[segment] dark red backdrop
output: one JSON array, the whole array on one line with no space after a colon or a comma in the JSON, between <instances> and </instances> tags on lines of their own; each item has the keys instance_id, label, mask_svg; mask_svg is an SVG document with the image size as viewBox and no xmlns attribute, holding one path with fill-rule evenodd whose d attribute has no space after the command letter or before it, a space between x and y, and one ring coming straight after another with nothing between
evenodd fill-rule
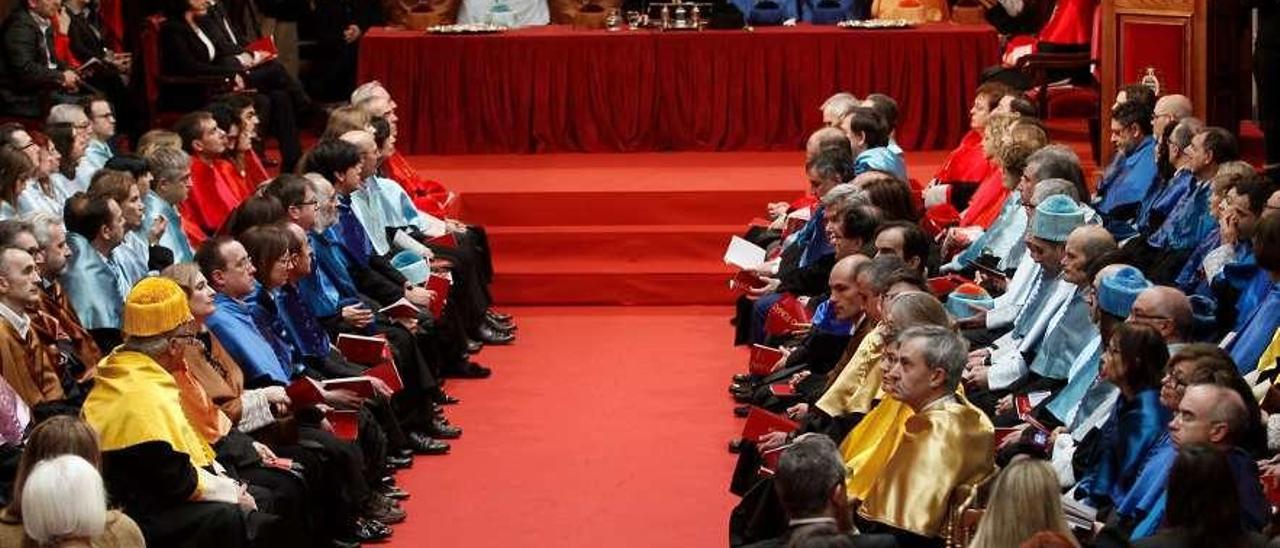
<instances>
[{"instance_id":1,"label":"dark red backdrop","mask_svg":"<svg viewBox=\"0 0 1280 548\"><path fill-rule=\"evenodd\" d=\"M375 29L362 39L360 78L382 80L399 103L401 149L416 154L637 151L642 150L737 150L796 149L820 122L819 104L832 93L844 89L860 96L878 91L896 97L901 107L897 140L907 149L953 148L967 129L967 113L980 71L997 61L997 39L991 28L936 24L908 30L845 30L832 27L759 28L753 31L658 32L638 31L578 31L557 27L528 28L499 35L442 36L410 31Z\"/></svg>"}]
</instances>

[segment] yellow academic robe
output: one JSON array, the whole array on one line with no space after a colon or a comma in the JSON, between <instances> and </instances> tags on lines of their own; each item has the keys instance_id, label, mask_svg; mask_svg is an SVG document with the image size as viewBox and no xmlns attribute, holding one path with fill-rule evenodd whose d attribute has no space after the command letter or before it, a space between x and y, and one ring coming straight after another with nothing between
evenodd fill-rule
<instances>
[{"instance_id":1,"label":"yellow academic robe","mask_svg":"<svg viewBox=\"0 0 1280 548\"><path fill-rule=\"evenodd\" d=\"M988 418L961 395L952 400L933 404L905 421L901 441L868 492L858 511L862 518L928 537L939 537L950 506L952 493L959 485L976 484L994 470L994 428Z\"/></svg>"},{"instance_id":2,"label":"yellow academic robe","mask_svg":"<svg viewBox=\"0 0 1280 548\"><path fill-rule=\"evenodd\" d=\"M860 500L864 499L901 441L904 426L907 420L915 414L909 407L894 398L884 398L871 412L867 414L847 436L841 445L841 450L847 471L846 478L846 489L849 500Z\"/></svg>"},{"instance_id":3,"label":"yellow academic robe","mask_svg":"<svg viewBox=\"0 0 1280 548\"><path fill-rule=\"evenodd\" d=\"M857 413L865 413L869 411L879 389L881 373L879 365L885 345L882 326L878 326L864 337L848 363L844 365L838 377L816 402L816 406L824 412L833 417Z\"/></svg>"}]
</instances>

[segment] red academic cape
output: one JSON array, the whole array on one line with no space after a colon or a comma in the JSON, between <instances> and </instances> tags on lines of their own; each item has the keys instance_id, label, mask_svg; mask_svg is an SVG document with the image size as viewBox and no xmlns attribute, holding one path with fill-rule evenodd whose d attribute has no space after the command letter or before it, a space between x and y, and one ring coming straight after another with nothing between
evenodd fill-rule
<instances>
[{"instance_id":1,"label":"red academic cape","mask_svg":"<svg viewBox=\"0 0 1280 548\"><path fill-rule=\"evenodd\" d=\"M984 132L978 129L970 129L962 139L960 143L947 157L934 178L937 182L946 184L963 183L976 184L981 181L985 180L991 171L999 171L999 168L986 157L982 144Z\"/></svg>"},{"instance_id":2,"label":"red academic cape","mask_svg":"<svg viewBox=\"0 0 1280 548\"><path fill-rule=\"evenodd\" d=\"M193 155L191 159L192 188L188 197L181 205L181 212L184 218L191 219L206 234L216 233L232 210L242 201L245 185L243 178L239 177L237 169L226 160L217 158L212 165ZM196 245L193 238L192 245Z\"/></svg>"},{"instance_id":3,"label":"red academic cape","mask_svg":"<svg viewBox=\"0 0 1280 548\"><path fill-rule=\"evenodd\" d=\"M959 224L964 227L977 226L987 229L999 215L1010 192L1004 185L1003 171L998 169L993 171L979 184L978 188L970 200L969 205L961 214Z\"/></svg>"},{"instance_id":4,"label":"red academic cape","mask_svg":"<svg viewBox=\"0 0 1280 548\"><path fill-rule=\"evenodd\" d=\"M450 192L439 182L422 177L398 151L387 158L383 166L386 176L400 184L413 201L415 206L424 212L438 218L447 218L445 206L449 199Z\"/></svg>"}]
</instances>

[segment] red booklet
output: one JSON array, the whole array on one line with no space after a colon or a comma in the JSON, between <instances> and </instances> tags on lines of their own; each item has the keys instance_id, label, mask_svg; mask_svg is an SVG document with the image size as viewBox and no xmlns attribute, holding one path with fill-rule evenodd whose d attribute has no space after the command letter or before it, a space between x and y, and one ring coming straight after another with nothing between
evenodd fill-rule
<instances>
[{"instance_id":1,"label":"red booklet","mask_svg":"<svg viewBox=\"0 0 1280 548\"><path fill-rule=\"evenodd\" d=\"M457 247L457 241L453 232L447 232L440 236L431 239L426 243L452 249Z\"/></svg>"},{"instance_id":2,"label":"red booklet","mask_svg":"<svg viewBox=\"0 0 1280 548\"><path fill-rule=\"evenodd\" d=\"M368 366L378 365L389 354L389 350L386 340L380 336L365 336L342 333L337 338L335 345L340 353L348 360L355 363Z\"/></svg>"},{"instance_id":3,"label":"red booklet","mask_svg":"<svg viewBox=\"0 0 1280 548\"><path fill-rule=\"evenodd\" d=\"M367 399L375 397L377 393L371 381L370 377L364 376L349 377L326 380L321 383L326 390L347 390L352 392L362 398Z\"/></svg>"},{"instance_id":4,"label":"red booklet","mask_svg":"<svg viewBox=\"0 0 1280 548\"><path fill-rule=\"evenodd\" d=\"M301 376L286 387L286 393L290 400L292 409L297 409L314 406L324 402L322 386L309 377Z\"/></svg>"},{"instance_id":5,"label":"red booklet","mask_svg":"<svg viewBox=\"0 0 1280 548\"><path fill-rule=\"evenodd\" d=\"M769 385L769 389L771 394L778 397L792 397L796 396L796 392L790 383L785 381Z\"/></svg>"},{"instance_id":6,"label":"red booklet","mask_svg":"<svg viewBox=\"0 0 1280 548\"><path fill-rule=\"evenodd\" d=\"M449 294L451 281L442 275L432 274L428 279L425 285L427 289L436 293L436 297L430 304L430 313L435 318L440 318L447 301Z\"/></svg>"},{"instance_id":7,"label":"red booklet","mask_svg":"<svg viewBox=\"0 0 1280 548\"><path fill-rule=\"evenodd\" d=\"M394 392L400 392L403 388L403 384L402 379L393 360L388 359L376 366L367 370L365 374L370 377L377 378L383 382Z\"/></svg>"},{"instance_id":8,"label":"red booklet","mask_svg":"<svg viewBox=\"0 0 1280 548\"><path fill-rule=\"evenodd\" d=\"M1049 391L1036 391L1028 393L1016 395L1014 399L1015 408L1019 419L1033 427L1046 432L1050 431L1033 417L1033 409L1050 396Z\"/></svg>"},{"instance_id":9,"label":"red booklet","mask_svg":"<svg viewBox=\"0 0 1280 548\"><path fill-rule=\"evenodd\" d=\"M345 441L356 441L359 429L358 418L358 411L352 410L331 410L326 417L333 429L334 436Z\"/></svg>"},{"instance_id":10,"label":"red booklet","mask_svg":"<svg viewBox=\"0 0 1280 548\"><path fill-rule=\"evenodd\" d=\"M729 282L729 288L737 294L745 294L748 288L761 288L765 285L758 275L750 271L743 270L738 272Z\"/></svg>"},{"instance_id":11,"label":"red booklet","mask_svg":"<svg viewBox=\"0 0 1280 548\"><path fill-rule=\"evenodd\" d=\"M381 312L393 318L416 318L419 311L418 307L403 297L401 299L379 310Z\"/></svg>"},{"instance_id":12,"label":"red booklet","mask_svg":"<svg viewBox=\"0 0 1280 548\"><path fill-rule=\"evenodd\" d=\"M751 346L748 370L751 375L764 376L769 374L774 371L774 367L783 356L783 353L778 349L756 344Z\"/></svg>"},{"instance_id":13,"label":"red booklet","mask_svg":"<svg viewBox=\"0 0 1280 548\"><path fill-rule=\"evenodd\" d=\"M275 56L279 53L273 37L269 35L261 38L246 45L243 49L252 52L260 52Z\"/></svg>"},{"instance_id":14,"label":"red booklet","mask_svg":"<svg viewBox=\"0 0 1280 548\"><path fill-rule=\"evenodd\" d=\"M766 317L764 328L765 333L770 336L781 335L803 330L810 320L810 316L808 311L795 296L785 293L768 311Z\"/></svg>"},{"instance_id":15,"label":"red booklet","mask_svg":"<svg viewBox=\"0 0 1280 548\"><path fill-rule=\"evenodd\" d=\"M741 435L742 439L754 442L765 434L772 432L780 432L789 433L798 428L798 423L781 415L773 413L753 405L750 409Z\"/></svg>"}]
</instances>

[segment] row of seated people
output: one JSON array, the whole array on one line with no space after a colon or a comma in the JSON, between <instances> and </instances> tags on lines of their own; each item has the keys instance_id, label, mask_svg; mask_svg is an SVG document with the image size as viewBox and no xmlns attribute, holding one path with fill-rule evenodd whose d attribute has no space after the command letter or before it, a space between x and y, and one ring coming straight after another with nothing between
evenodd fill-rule
<instances>
[{"instance_id":1,"label":"row of seated people","mask_svg":"<svg viewBox=\"0 0 1280 548\"><path fill-rule=\"evenodd\" d=\"M808 142L808 195L791 203L768 204L765 222L753 222L743 238L765 249L763 264L740 264L736 344L752 344L750 371L735 376L729 390L747 424L729 449L740 454L730 490L744 497L730 519L731 545L785 546L1262 546L1273 515L1262 485L1280 477L1276 411L1280 411L1280 387L1272 386L1280 354L1280 188L1239 159L1234 134L1196 120L1186 96L1155 97L1146 86L1125 86L1111 109L1115 159L1093 186L1073 149L1052 142L1024 96L997 83L980 87L970 113L971 132L924 186L905 177L905 155L891 147L894 102L882 96L835 95L823 105L825 123ZM961 509L982 513L976 526Z\"/></svg>"},{"instance_id":2,"label":"row of seated people","mask_svg":"<svg viewBox=\"0 0 1280 548\"><path fill-rule=\"evenodd\" d=\"M358 88L348 105L334 109L324 134L301 162L302 171L270 177L253 150L258 123L252 99L233 94L180 118L172 130L148 130L132 154L115 149L113 105L103 97L51 107L43 132L10 123L0 129L0 426L0 536L45 542L42 513L29 525L23 507L28 483L43 462L68 452L100 469L107 502L118 509L55 535L66 542L167 546L349 546L386 539L406 514L397 502L410 494L395 484L395 471L412 466L415 455L445 455L463 431L445 418L444 408L459 401L443 389L449 378L485 378L491 370L471 360L486 345L511 344L517 330L511 318L492 309L488 287L493 275L484 229L447 216L454 195L418 174L395 150L396 104L376 81ZM82 495L85 486L71 483L62 501Z\"/></svg>"}]
</instances>

